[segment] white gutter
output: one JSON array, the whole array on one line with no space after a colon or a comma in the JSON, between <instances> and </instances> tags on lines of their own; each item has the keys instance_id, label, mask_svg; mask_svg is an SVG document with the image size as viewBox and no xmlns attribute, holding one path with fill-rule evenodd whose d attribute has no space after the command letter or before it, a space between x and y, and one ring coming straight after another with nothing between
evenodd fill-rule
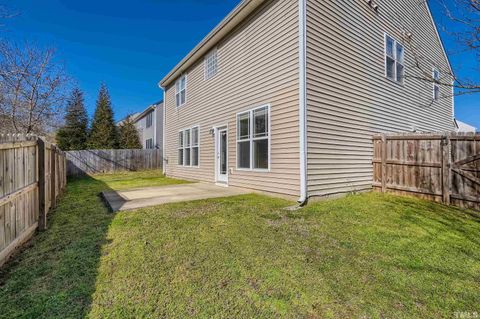
<instances>
[{"instance_id":1,"label":"white gutter","mask_svg":"<svg viewBox=\"0 0 480 319\"><path fill-rule=\"evenodd\" d=\"M188 70L194 63L200 59L221 41L228 34L243 21L266 0L243 0L205 37L205 38L185 57L160 81L158 86L166 88L180 75Z\"/></svg>"},{"instance_id":2,"label":"white gutter","mask_svg":"<svg viewBox=\"0 0 480 319\"><path fill-rule=\"evenodd\" d=\"M306 96L307 95L306 86L307 79L306 78L306 31L307 27L306 22L306 0L299 0L299 120L300 142L300 197L298 201L301 206L305 205L308 201L307 178L307 130L306 111L307 113Z\"/></svg>"},{"instance_id":3,"label":"white gutter","mask_svg":"<svg viewBox=\"0 0 480 319\"><path fill-rule=\"evenodd\" d=\"M166 102L166 91L167 90L163 89L163 106L162 104L163 110L163 123L162 132L163 130L162 139L162 159L163 163L162 168L164 176L166 173L166 161L165 152L166 146L165 148L165 143L166 137L165 139L166 125L166 109L167 111Z\"/></svg>"}]
</instances>

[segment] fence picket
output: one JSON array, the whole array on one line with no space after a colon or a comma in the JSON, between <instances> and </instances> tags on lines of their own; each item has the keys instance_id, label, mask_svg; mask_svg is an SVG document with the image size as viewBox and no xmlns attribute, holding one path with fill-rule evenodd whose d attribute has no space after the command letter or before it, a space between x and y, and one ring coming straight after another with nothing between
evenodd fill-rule
<instances>
[{"instance_id":1,"label":"fence picket","mask_svg":"<svg viewBox=\"0 0 480 319\"><path fill-rule=\"evenodd\" d=\"M161 157L161 150L150 150L92 150L70 151L66 152L67 165L67 176L74 176L89 175L103 173L109 173L123 171L134 171L152 169L161 169L163 164Z\"/></svg>"},{"instance_id":2,"label":"fence picket","mask_svg":"<svg viewBox=\"0 0 480 319\"><path fill-rule=\"evenodd\" d=\"M408 194L431 200L468 208L480 209L480 134L412 134L382 135L374 136L374 145L381 144L381 147L374 147L373 169L374 175L373 184L374 190L380 190L384 192L392 192L403 195ZM381 169L378 169L378 162L381 162Z\"/></svg>"},{"instance_id":3,"label":"fence picket","mask_svg":"<svg viewBox=\"0 0 480 319\"><path fill-rule=\"evenodd\" d=\"M33 235L34 231L39 225L42 230L46 227L46 217L49 210L49 199L46 190L50 183L50 177L55 178L62 184L62 191L66 182L66 173L65 166L59 168L50 176L49 167L45 167L50 163L48 159L55 156L65 163L65 154L40 138L32 135L15 134L11 135L0 135L0 267L14 251ZM59 191L54 194L56 199L63 193Z\"/></svg>"}]
</instances>

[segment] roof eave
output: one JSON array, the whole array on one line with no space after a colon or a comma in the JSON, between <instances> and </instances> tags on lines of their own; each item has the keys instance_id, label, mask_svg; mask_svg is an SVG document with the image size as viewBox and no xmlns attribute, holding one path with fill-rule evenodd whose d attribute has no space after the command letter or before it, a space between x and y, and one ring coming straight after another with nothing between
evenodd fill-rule
<instances>
[{"instance_id":1,"label":"roof eave","mask_svg":"<svg viewBox=\"0 0 480 319\"><path fill-rule=\"evenodd\" d=\"M159 83L160 88L165 88L170 84L179 76L183 73L192 65L202 57L210 50L230 32L237 26L265 0L243 0L205 37L185 58L183 58Z\"/></svg>"}]
</instances>

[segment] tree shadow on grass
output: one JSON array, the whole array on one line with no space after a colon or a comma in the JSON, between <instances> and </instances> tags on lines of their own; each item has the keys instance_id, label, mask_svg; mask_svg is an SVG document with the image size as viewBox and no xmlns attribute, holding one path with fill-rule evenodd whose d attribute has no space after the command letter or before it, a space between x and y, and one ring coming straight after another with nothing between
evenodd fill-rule
<instances>
[{"instance_id":1,"label":"tree shadow on grass","mask_svg":"<svg viewBox=\"0 0 480 319\"><path fill-rule=\"evenodd\" d=\"M91 305L103 245L108 244L107 235L109 226L115 215L110 213L100 198L99 192L111 189L105 183L90 177L81 177L69 181L66 193L59 203L57 208L49 215L47 231L37 233L30 241L25 248L0 270L0 318L81 318L87 314Z\"/></svg>"}]
</instances>

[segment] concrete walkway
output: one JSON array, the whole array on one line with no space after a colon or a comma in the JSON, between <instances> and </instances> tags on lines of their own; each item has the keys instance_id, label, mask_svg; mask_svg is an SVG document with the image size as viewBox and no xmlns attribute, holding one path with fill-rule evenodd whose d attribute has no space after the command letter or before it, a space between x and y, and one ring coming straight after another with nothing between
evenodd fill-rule
<instances>
[{"instance_id":1,"label":"concrete walkway","mask_svg":"<svg viewBox=\"0 0 480 319\"><path fill-rule=\"evenodd\" d=\"M166 186L145 188L121 191L106 191L101 194L109 207L113 212L130 210L164 204L178 202L191 201L204 199L226 197L240 195L250 193L251 191L237 188L223 187L205 183L195 183L191 184L172 185Z\"/></svg>"}]
</instances>

